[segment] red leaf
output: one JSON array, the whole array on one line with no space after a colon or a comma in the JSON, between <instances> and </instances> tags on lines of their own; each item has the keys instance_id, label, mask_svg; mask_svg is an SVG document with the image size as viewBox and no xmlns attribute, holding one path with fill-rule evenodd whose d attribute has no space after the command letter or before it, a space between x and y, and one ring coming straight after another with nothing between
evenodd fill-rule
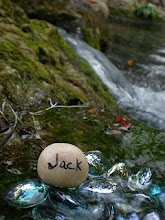
<instances>
[{"instance_id":1,"label":"red leaf","mask_svg":"<svg viewBox=\"0 0 165 220\"><path fill-rule=\"evenodd\" d=\"M132 125L130 119L129 120L126 116L118 115L116 116L115 117L115 122L118 123L119 126L121 130L126 130L124 131L130 130Z\"/></svg>"}]
</instances>

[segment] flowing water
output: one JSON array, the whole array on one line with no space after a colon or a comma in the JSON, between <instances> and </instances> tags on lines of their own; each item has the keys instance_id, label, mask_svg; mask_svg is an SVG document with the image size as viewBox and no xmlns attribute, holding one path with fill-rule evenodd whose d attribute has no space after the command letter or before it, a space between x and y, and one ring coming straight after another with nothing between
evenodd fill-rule
<instances>
[{"instance_id":1,"label":"flowing water","mask_svg":"<svg viewBox=\"0 0 165 220\"><path fill-rule=\"evenodd\" d=\"M108 47L106 48L105 55L91 47L77 36L69 34L63 30L60 29L59 31L75 50L79 56L88 61L88 62L111 92L122 106L126 108L134 118L147 122L151 126L161 129L165 129L165 115L164 111L165 107L165 88L164 84L165 78L165 38L164 40L165 30L162 26L154 28L138 27L130 25L116 24L111 23L111 34ZM131 66L127 65L127 60L134 60L136 64Z\"/></svg>"}]
</instances>

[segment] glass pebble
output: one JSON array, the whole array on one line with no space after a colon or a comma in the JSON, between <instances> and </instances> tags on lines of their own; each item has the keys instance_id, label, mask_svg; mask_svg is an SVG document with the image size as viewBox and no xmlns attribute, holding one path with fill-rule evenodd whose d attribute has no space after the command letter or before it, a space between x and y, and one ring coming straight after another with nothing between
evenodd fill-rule
<instances>
[{"instance_id":1,"label":"glass pebble","mask_svg":"<svg viewBox=\"0 0 165 220\"><path fill-rule=\"evenodd\" d=\"M86 208L85 209L81 207L74 209L72 209L67 206L53 206L49 203L47 201L33 208L32 212L32 216L34 220L79 220L85 220L83 219L93 220L108 219L107 216L111 211L108 210L110 210L112 206L111 205L108 207L103 203L100 202L99 204L91 204ZM110 220L114 218L109 219Z\"/></svg>"},{"instance_id":2,"label":"glass pebble","mask_svg":"<svg viewBox=\"0 0 165 220\"><path fill-rule=\"evenodd\" d=\"M148 188L151 183L152 172L151 172L150 168L145 168L147 169L141 169L141 170L137 172L137 174L129 176L128 181L128 186L133 190L143 190Z\"/></svg>"},{"instance_id":3,"label":"glass pebble","mask_svg":"<svg viewBox=\"0 0 165 220\"><path fill-rule=\"evenodd\" d=\"M119 175L121 177L128 177L128 170L125 164L126 163L118 163L113 166L113 167L108 170L107 174L107 178L115 175Z\"/></svg>"},{"instance_id":4,"label":"glass pebble","mask_svg":"<svg viewBox=\"0 0 165 220\"><path fill-rule=\"evenodd\" d=\"M57 207L53 206L46 201L47 202L44 202L33 208L32 213L32 218L35 220L73 220L68 217L64 216L61 212L57 211Z\"/></svg>"},{"instance_id":5,"label":"glass pebble","mask_svg":"<svg viewBox=\"0 0 165 220\"><path fill-rule=\"evenodd\" d=\"M144 220L161 220L159 214L155 212L150 212L152 213L148 213L144 218Z\"/></svg>"},{"instance_id":6,"label":"glass pebble","mask_svg":"<svg viewBox=\"0 0 165 220\"><path fill-rule=\"evenodd\" d=\"M161 187L155 184L152 184L149 189L149 194L152 196L160 195L162 191Z\"/></svg>"},{"instance_id":7,"label":"glass pebble","mask_svg":"<svg viewBox=\"0 0 165 220\"><path fill-rule=\"evenodd\" d=\"M86 198L87 198L92 201L104 199L107 199L111 193L115 192L117 188L117 184L115 182L111 182L111 183L106 181L96 180L89 180L82 184L81 184L78 190L80 194Z\"/></svg>"},{"instance_id":8,"label":"glass pebble","mask_svg":"<svg viewBox=\"0 0 165 220\"><path fill-rule=\"evenodd\" d=\"M135 213L133 213L127 217L126 220L140 220L139 216Z\"/></svg>"},{"instance_id":9,"label":"glass pebble","mask_svg":"<svg viewBox=\"0 0 165 220\"><path fill-rule=\"evenodd\" d=\"M133 213L129 215L125 218L121 216L119 216L118 215L117 220L140 220L139 216L135 213Z\"/></svg>"},{"instance_id":10,"label":"glass pebble","mask_svg":"<svg viewBox=\"0 0 165 220\"><path fill-rule=\"evenodd\" d=\"M126 220L124 217L120 216L119 217L118 215L117 220Z\"/></svg>"},{"instance_id":11,"label":"glass pebble","mask_svg":"<svg viewBox=\"0 0 165 220\"><path fill-rule=\"evenodd\" d=\"M77 193L73 190L59 188L53 187L49 189L49 200L53 203L51 204L59 205L63 205L67 206L71 208L75 208L80 207L86 208L86 202L83 198L76 194Z\"/></svg>"},{"instance_id":12,"label":"glass pebble","mask_svg":"<svg viewBox=\"0 0 165 220\"><path fill-rule=\"evenodd\" d=\"M108 162L101 152L97 150L93 151L90 151L86 153L86 158L88 162L89 166L89 176L87 177L91 178L95 176L101 175L108 170Z\"/></svg>"},{"instance_id":13,"label":"glass pebble","mask_svg":"<svg viewBox=\"0 0 165 220\"><path fill-rule=\"evenodd\" d=\"M149 196L143 193L139 193L135 194L132 194L125 196L127 199L128 204L132 207L135 212L142 212L149 208L155 208L157 205L155 203L154 199L153 199Z\"/></svg>"},{"instance_id":14,"label":"glass pebble","mask_svg":"<svg viewBox=\"0 0 165 220\"><path fill-rule=\"evenodd\" d=\"M12 206L22 208L27 208L32 207L44 201L47 197L47 187L44 183L39 180L27 180L25 181L12 186L11 187L7 192L5 196L5 200Z\"/></svg>"},{"instance_id":15,"label":"glass pebble","mask_svg":"<svg viewBox=\"0 0 165 220\"><path fill-rule=\"evenodd\" d=\"M165 188L164 188L160 190L162 191L160 192L162 193L158 194L157 198L158 198L162 206L165 208Z\"/></svg>"}]
</instances>

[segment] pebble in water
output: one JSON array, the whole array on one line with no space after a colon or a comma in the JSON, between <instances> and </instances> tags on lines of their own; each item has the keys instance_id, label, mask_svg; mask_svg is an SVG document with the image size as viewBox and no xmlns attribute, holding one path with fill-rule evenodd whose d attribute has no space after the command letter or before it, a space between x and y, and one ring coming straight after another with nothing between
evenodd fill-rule
<instances>
[{"instance_id":1,"label":"pebble in water","mask_svg":"<svg viewBox=\"0 0 165 220\"><path fill-rule=\"evenodd\" d=\"M108 170L108 161L104 157L100 151L96 150L94 151L90 151L86 153L86 157L89 165L89 178L91 178L101 175Z\"/></svg>"},{"instance_id":2,"label":"pebble in water","mask_svg":"<svg viewBox=\"0 0 165 220\"><path fill-rule=\"evenodd\" d=\"M142 169L138 172L137 173L137 174L129 176L128 181L128 186L133 190L142 190L146 189L150 186L151 182L152 173L150 169L151 168L145 168L147 169Z\"/></svg>"},{"instance_id":3,"label":"pebble in water","mask_svg":"<svg viewBox=\"0 0 165 220\"><path fill-rule=\"evenodd\" d=\"M88 163L84 154L79 148L71 144L65 143L55 143L46 147L41 153L39 157L38 162L37 168L38 174L41 179L48 184L63 187L76 187L86 180L88 173L89 168L88 167Z\"/></svg>"},{"instance_id":4,"label":"pebble in water","mask_svg":"<svg viewBox=\"0 0 165 220\"><path fill-rule=\"evenodd\" d=\"M26 180L26 181L19 183L18 184L11 187L8 191L5 196L5 200L11 205L15 207L23 208L27 208L35 206L40 203L44 201L47 197L47 187L44 183L39 180Z\"/></svg>"}]
</instances>

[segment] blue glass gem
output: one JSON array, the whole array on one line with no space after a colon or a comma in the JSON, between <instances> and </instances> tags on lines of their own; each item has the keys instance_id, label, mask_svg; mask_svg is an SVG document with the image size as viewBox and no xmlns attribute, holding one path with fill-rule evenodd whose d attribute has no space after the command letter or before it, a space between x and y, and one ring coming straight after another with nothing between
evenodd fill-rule
<instances>
[{"instance_id":1,"label":"blue glass gem","mask_svg":"<svg viewBox=\"0 0 165 220\"><path fill-rule=\"evenodd\" d=\"M126 220L124 217L120 216L119 217L118 215L117 220Z\"/></svg>"},{"instance_id":2,"label":"blue glass gem","mask_svg":"<svg viewBox=\"0 0 165 220\"><path fill-rule=\"evenodd\" d=\"M152 185L151 186L149 190L151 195L154 196L161 194L162 191L161 187L157 186L159 185L154 184Z\"/></svg>"},{"instance_id":3,"label":"blue glass gem","mask_svg":"<svg viewBox=\"0 0 165 220\"><path fill-rule=\"evenodd\" d=\"M30 180L30 179L23 182L17 184L11 187L6 194L5 197L6 202L12 206L22 208L27 208L32 207L44 201L47 197L47 187L44 183L39 180Z\"/></svg>"}]
</instances>

